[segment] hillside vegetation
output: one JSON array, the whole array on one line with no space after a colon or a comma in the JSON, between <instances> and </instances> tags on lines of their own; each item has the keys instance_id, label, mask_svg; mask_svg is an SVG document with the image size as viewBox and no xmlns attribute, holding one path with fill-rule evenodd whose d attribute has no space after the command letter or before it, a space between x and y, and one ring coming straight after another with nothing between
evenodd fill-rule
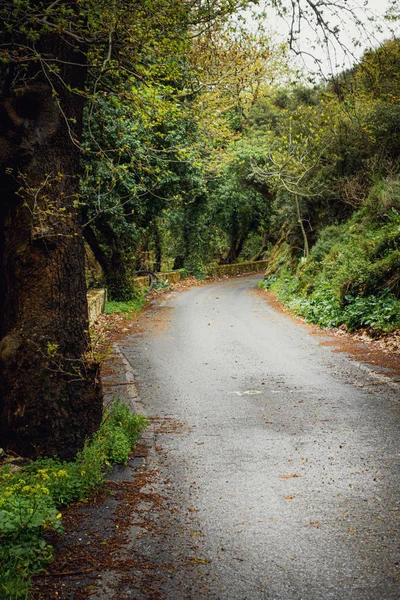
<instances>
[{"instance_id":1,"label":"hillside vegetation","mask_svg":"<svg viewBox=\"0 0 400 600\"><path fill-rule=\"evenodd\" d=\"M253 144L249 162L250 180L269 186L272 196L269 232L271 242L268 254L269 264L262 287L276 291L279 297L296 313L321 326L332 327L344 324L350 330L365 327L388 332L400 326L400 194L399 161L400 139L399 73L395 66L400 57L399 41L390 41L374 52L367 52L358 66L317 90L296 87L290 92L282 90L271 100L255 110L247 144ZM260 150L257 157L254 151L256 147Z\"/></svg>"},{"instance_id":2,"label":"hillside vegetation","mask_svg":"<svg viewBox=\"0 0 400 600\"><path fill-rule=\"evenodd\" d=\"M285 241L277 245L271 253L266 279L261 284L263 288L275 290L279 299L285 302L297 314L323 327L334 327L343 324L350 330L366 327L376 330L391 331L400 327L400 181L381 181L372 188L363 207L341 224L329 226L323 229L316 243L312 248L309 257L295 262L291 261L291 249Z\"/></svg>"}]
</instances>

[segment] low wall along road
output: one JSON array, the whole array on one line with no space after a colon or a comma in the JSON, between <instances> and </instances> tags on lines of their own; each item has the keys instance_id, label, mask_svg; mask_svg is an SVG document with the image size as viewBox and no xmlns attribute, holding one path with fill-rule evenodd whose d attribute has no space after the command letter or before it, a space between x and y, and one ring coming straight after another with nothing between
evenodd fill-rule
<instances>
[{"instance_id":1,"label":"low wall along road","mask_svg":"<svg viewBox=\"0 0 400 600\"><path fill-rule=\"evenodd\" d=\"M238 264L220 265L207 268L207 278L213 278L226 277L245 274L258 273L264 273L268 262L264 260L263 261L236 263ZM104 309L107 297L107 293L106 289L97 289L95 290L89 290L87 295L88 301L89 319L89 323L93 324ZM156 273L157 278L164 281L168 281L168 283L176 283L183 279L182 275L180 271L173 271L169 272ZM140 277L137 281L138 287L141 287ZM147 283L147 279L143 277L143 286Z\"/></svg>"},{"instance_id":2,"label":"low wall along road","mask_svg":"<svg viewBox=\"0 0 400 600\"><path fill-rule=\"evenodd\" d=\"M236 275L256 273L264 273L266 269L268 261L264 260L262 261L251 262L237 263L239 264L222 265L211 267L207 269L207 273L208 277L212 278L217 277L232 276Z\"/></svg>"},{"instance_id":3,"label":"low wall along road","mask_svg":"<svg viewBox=\"0 0 400 600\"><path fill-rule=\"evenodd\" d=\"M107 290L103 288L104 289L99 289L89 290L87 293L89 324L92 325L96 320L100 314L104 311L105 305L107 298Z\"/></svg>"}]
</instances>

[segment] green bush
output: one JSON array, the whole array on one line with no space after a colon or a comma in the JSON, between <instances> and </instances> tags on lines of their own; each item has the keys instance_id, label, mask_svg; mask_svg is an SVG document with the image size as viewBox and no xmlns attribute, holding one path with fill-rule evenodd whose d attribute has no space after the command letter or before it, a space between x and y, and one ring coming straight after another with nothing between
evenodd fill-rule
<instances>
[{"instance_id":1,"label":"green bush","mask_svg":"<svg viewBox=\"0 0 400 600\"><path fill-rule=\"evenodd\" d=\"M132 413L123 402L117 401L105 410L101 427L78 455L75 461L63 462L55 458L38 459L30 464L17 470L7 463L0 468L0 598L10 600L21 600L29 597L29 576L40 571L52 560L52 547L44 540L43 535L47 529L62 533L62 515L59 509L74 500L84 500L93 488L100 485L104 480L107 470L111 464L118 463L126 464L130 454L141 431L148 423L144 417Z\"/></svg>"},{"instance_id":2,"label":"green bush","mask_svg":"<svg viewBox=\"0 0 400 600\"><path fill-rule=\"evenodd\" d=\"M378 217L384 217L392 211L400 211L400 181L396 179L392 179L388 180L382 180L375 184L370 191L365 204L367 213L370 218L375 219Z\"/></svg>"},{"instance_id":3,"label":"green bush","mask_svg":"<svg viewBox=\"0 0 400 600\"><path fill-rule=\"evenodd\" d=\"M276 275L272 275L268 277L258 283L258 287L261 289L267 290L271 289L271 286L278 280L278 276Z\"/></svg>"},{"instance_id":4,"label":"green bush","mask_svg":"<svg viewBox=\"0 0 400 600\"><path fill-rule=\"evenodd\" d=\"M362 327L368 327L378 329L384 331L390 331L400 327L400 301L391 293L388 288L375 295L364 297L354 297L350 296L346 297L348 304L344 309L343 314L343 321L350 331Z\"/></svg>"},{"instance_id":5,"label":"green bush","mask_svg":"<svg viewBox=\"0 0 400 600\"><path fill-rule=\"evenodd\" d=\"M390 331L400 327L400 301L387 289L376 294L364 297L360 296L345 296L345 306L334 297L329 289L325 290L320 289L309 297L293 297L287 301L288 307L296 314L303 317L309 322L315 323L322 327L332 328L344 324L350 331L365 327L372 328L383 331Z\"/></svg>"},{"instance_id":6,"label":"green bush","mask_svg":"<svg viewBox=\"0 0 400 600\"><path fill-rule=\"evenodd\" d=\"M154 284L154 289L159 291L166 290L170 290L171 288L169 283L167 279L165 280L161 279L157 278L159 279L155 279Z\"/></svg>"},{"instance_id":7,"label":"green bush","mask_svg":"<svg viewBox=\"0 0 400 600\"><path fill-rule=\"evenodd\" d=\"M201 264L193 266L190 270L190 272L196 279L200 281L204 281L207 277L207 273L206 268L202 265L199 265Z\"/></svg>"},{"instance_id":8,"label":"green bush","mask_svg":"<svg viewBox=\"0 0 400 600\"><path fill-rule=\"evenodd\" d=\"M338 302L332 295L329 290L318 290L311 298L298 297L291 299L288 303L289 308L296 314L303 317L309 322L315 323L322 327L336 327L342 323L342 311Z\"/></svg>"},{"instance_id":9,"label":"green bush","mask_svg":"<svg viewBox=\"0 0 400 600\"><path fill-rule=\"evenodd\" d=\"M327 255L343 236L343 229L341 226L337 226L333 225L325 228L321 233L316 243L313 247L310 252L310 257L315 261L319 262L323 260L326 255Z\"/></svg>"}]
</instances>

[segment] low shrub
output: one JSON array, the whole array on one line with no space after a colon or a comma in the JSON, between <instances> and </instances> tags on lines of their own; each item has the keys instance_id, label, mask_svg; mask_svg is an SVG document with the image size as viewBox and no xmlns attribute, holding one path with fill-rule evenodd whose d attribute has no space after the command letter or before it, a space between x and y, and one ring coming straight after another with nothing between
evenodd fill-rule
<instances>
[{"instance_id":1,"label":"low shrub","mask_svg":"<svg viewBox=\"0 0 400 600\"><path fill-rule=\"evenodd\" d=\"M301 316L309 322L315 323L321 327L326 327L331 328L340 325L343 321L342 311L338 300L328 291L320 290L308 298L302 297L295 297L287 302L288 306L296 315Z\"/></svg>"},{"instance_id":2,"label":"low shrub","mask_svg":"<svg viewBox=\"0 0 400 600\"><path fill-rule=\"evenodd\" d=\"M387 332L400 328L400 301L387 289L375 295L363 296L345 296L346 305L342 305L329 291L318 291L308 298L296 297L287 302L289 308L296 314L303 317L309 322L315 323L322 327L332 328L343 324L351 331L365 327Z\"/></svg>"},{"instance_id":3,"label":"low shrub","mask_svg":"<svg viewBox=\"0 0 400 600\"><path fill-rule=\"evenodd\" d=\"M272 285L277 281L278 281L278 275L272 275L268 277L258 283L258 288L266 290L270 290Z\"/></svg>"},{"instance_id":4,"label":"low shrub","mask_svg":"<svg viewBox=\"0 0 400 600\"><path fill-rule=\"evenodd\" d=\"M29 580L31 575L42 571L52 559L52 548L43 537L46 530L62 533L62 516L60 509L74 500L84 500L92 490L103 482L110 465L117 463L126 464L129 456L142 429L148 424L144 417L132 413L123 402L117 401L105 410L102 424L100 428L77 456L75 461L63 462L55 458L40 458L26 466L19 468L11 463L4 464L0 469L0 598L10 600L20 600L29 598L30 585Z\"/></svg>"},{"instance_id":5,"label":"low shrub","mask_svg":"<svg viewBox=\"0 0 400 600\"><path fill-rule=\"evenodd\" d=\"M163 279L157 278L156 280L155 278L153 289L159 291L166 290L170 290L171 288L168 279Z\"/></svg>"},{"instance_id":6,"label":"low shrub","mask_svg":"<svg viewBox=\"0 0 400 600\"><path fill-rule=\"evenodd\" d=\"M198 265L193 267L190 271L193 276L194 277L198 280L201 281L205 281L207 277L207 271L205 267L201 265Z\"/></svg>"},{"instance_id":7,"label":"low shrub","mask_svg":"<svg viewBox=\"0 0 400 600\"><path fill-rule=\"evenodd\" d=\"M367 327L385 331L390 331L400 327L400 301L391 293L389 289L381 290L377 295L372 295L365 297L357 296L359 297L348 296L345 298L348 303L343 310L343 321L350 331L362 327Z\"/></svg>"},{"instance_id":8,"label":"low shrub","mask_svg":"<svg viewBox=\"0 0 400 600\"><path fill-rule=\"evenodd\" d=\"M184 268L186 272L194 277L198 280L202 281L207 278L207 271L206 267L202 258L196 254L194 254L188 258L185 262Z\"/></svg>"}]
</instances>

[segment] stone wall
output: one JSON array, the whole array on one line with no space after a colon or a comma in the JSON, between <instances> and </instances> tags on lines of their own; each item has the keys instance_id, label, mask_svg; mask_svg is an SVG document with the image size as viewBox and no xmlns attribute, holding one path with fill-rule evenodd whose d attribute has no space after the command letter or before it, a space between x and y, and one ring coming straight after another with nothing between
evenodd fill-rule
<instances>
[{"instance_id":1,"label":"stone wall","mask_svg":"<svg viewBox=\"0 0 400 600\"><path fill-rule=\"evenodd\" d=\"M157 273L157 278L163 281L168 281L168 283L176 283L181 280L181 275L180 271L173 271L169 272Z\"/></svg>"},{"instance_id":2,"label":"stone wall","mask_svg":"<svg viewBox=\"0 0 400 600\"><path fill-rule=\"evenodd\" d=\"M268 261L262 260L264 261L247 262L235 264L223 265L208 268L207 273L208 277L220 277L244 274L257 273L264 273L266 269Z\"/></svg>"},{"instance_id":3,"label":"stone wall","mask_svg":"<svg viewBox=\"0 0 400 600\"><path fill-rule=\"evenodd\" d=\"M94 289L87 292L88 309L89 317L89 325L93 324L97 319L100 314L104 311L105 305L107 298L107 293L106 289Z\"/></svg>"}]
</instances>

